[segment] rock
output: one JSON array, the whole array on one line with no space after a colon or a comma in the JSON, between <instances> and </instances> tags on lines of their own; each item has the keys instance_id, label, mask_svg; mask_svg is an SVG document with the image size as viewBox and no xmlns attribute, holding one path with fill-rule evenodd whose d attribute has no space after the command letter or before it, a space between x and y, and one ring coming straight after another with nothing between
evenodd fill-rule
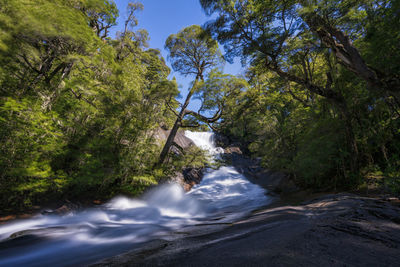
<instances>
[{"instance_id":1,"label":"rock","mask_svg":"<svg viewBox=\"0 0 400 267\"><path fill-rule=\"evenodd\" d=\"M16 219L18 217L15 215L7 215L9 216L0 217L0 224L3 224L1 223L5 222Z\"/></svg>"},{"instance_id":2,"label":"rock","mask_svg":"<svg viewBox=\"0 0 400 267\"><path fill-rule=\"evenodd\" d=\"M299 189L286 173L263 170L260 171L253 174L256 179L266 181L265 187L269 190L276 193L292 193L298 191L299 191Z\"/></svg>"},{"instance_id":3,"label":"rock","mask_svg":"<svg viewBox=\"0 0 400 267\"><path fill-rule=\"evenodd\" d=\"M203 168L187 168L183 170L183 174L185 179L185 182L190 183L194 182L195 184L199 184L203 178L204 172Z\"/></svg>"},{"instance_id":4,"label":"rock","mask_svg":"<svg viewBox=\"0 0 400 267\"><path fill-rule=\"evenodd\" d=\"M100 200L93 200L92 203L96 205L100 205L104 203Z\"/></svg>"},{"instance_id":5,"label":"rock","mask_svg":"<svg viewBox=\"0 0 400 267\"><path fill-rule=\"evenodd\" d=\"M49 214L56 215L64 215L69 213L80 209L81 207L81 205L79 204L73 203L67 200L66 199L65 203L56 209L52 210L43 210L41 213L41 214L46 215L51 215Z\"/></svg>"},{"instance_id":6,"label":"rock","mask_svg":"<svg viewBox=\"0 0 400 267\"><path fill-rule=\"evenodd\" d=\"M73 208L69 206L64 204L64 205L59 208L55 210L55 213L59 215L63 215L68 213L72 211L73 209Z\"/></svg>"},{"instance_id":7,"label":"rock","mask_svg":"<svg viewBox=\"0 0 400 267\"><path fill-rule=\"evenodd\" d=\"M194 185L200 183L203 176L203 172L202 168L186 168L181 172L177 172L170 178L170 182L179 184L183 187L185 191L189 191ZM176 135L174 141L179 147L176 146L172 146L171 149L172 152L178 155L182 155L182 149L184 150L191 147L195 145L193 141L185 136L184 130L178 130ZM163 143L167 140L168 136L169 136L170 130L165 130L165 127L161 127L156 130L154 135L156 139Z\"/></svg>"},{"instance_id":8,"label":"rock","mask_svg":"<svg viewBox=\"0 0 400 267\"><path fill-rule=\"evenodd\" d=\"M187 137L185 135L183 130L178 130L178 131L175 137L174 142L182 148L185 149L190 147L194 145L193 141ZM166 130L162 128L158 128L155 133L154 136L160 142L164 143L167 139L169 135L170 131L171 130ZM180 153L178 148L175 152Z\"/></svg>"},{"instance_id":9,"label":"rock","mask_svg":"<svg viewBox=\"0 0 400 267\"><path fill-rule=\"evenodd\" d=\"M228 147L224 149L224 153L226 154L230 154L234 153L239 154L241 155L242 153L241 149L238 147L236 146L232 146L234 147Z\"/></svg>"}]
</instances>

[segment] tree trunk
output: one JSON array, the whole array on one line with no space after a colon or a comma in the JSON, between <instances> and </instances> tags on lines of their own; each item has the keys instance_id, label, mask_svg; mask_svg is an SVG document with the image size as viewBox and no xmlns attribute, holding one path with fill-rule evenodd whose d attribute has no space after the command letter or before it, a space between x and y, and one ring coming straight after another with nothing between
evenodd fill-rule
<instances>
[{"instance_id":1,"label":"tree trunk","mask_svg":"<svg viewBox=\"0 0 400 267\"><path fill-rule=\"evenodd\" d=\"M188 94L179 114L178 115L173 127L169 135L161 153L157 165L159 165L163 164L167 156L171 146L173 145L174 139L183 119L186 114L186 109L195 90L198 82L198 78L197 76L191 89Z\"/></svg>"},{"instance_id":2,"label":"tree trunk","mask_svg":"<svg viewBox=\"0 0 400 267\"><path fill-rule=\"evenodd\" d=\"M367 65L357 48L353 44L349 36L348 36L342 31L317 14L313 13L302 17L311 30L313 32L317 34L322 43L333 50L335 56L344 67L355 74L362 79L366 81L369 86L369 88L375 91L384 91L388 92L395 97L400 97L400 81L397 75L382 73Z\"/></svg>"}]
</instances>

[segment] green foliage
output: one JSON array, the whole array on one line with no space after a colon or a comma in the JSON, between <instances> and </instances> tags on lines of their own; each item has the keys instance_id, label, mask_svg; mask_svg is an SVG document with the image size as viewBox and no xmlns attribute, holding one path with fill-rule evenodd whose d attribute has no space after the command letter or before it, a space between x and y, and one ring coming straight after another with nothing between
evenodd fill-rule
<instances>
[{"instance_id":1,"label":"green foliage","mask_svg":"<svg viewBox=\"0 0 400 267\"><path fill-rule=\"evenodd\" d=\"M201 110L201 107L198 113L187 109L187 108L193 95L198 89L200 83L204 81L204 76L214 67L220 65L223 61L217 42L199 25L192 25L183 29L176 34L170 35L166 41L165 47L170 53L169 58L171 62L173 69L184 75L195 74L195 79L190 88L185 100L178 113L174 112L177 116L176 120L170 132L166 142L161 152L157 165L163 164L170 150L177 132L180 127L195 127L200 125L196 121L196 119L205 123L210 123L210 119L200 114ZM183 125L182 123L185 118L185 116L190 114L193 118L189 121L195 121L195 125Z\"/></svg>"},{"instance_id":2,"label":"green foliage","mask_svg":"<svg viewBox=\"0 0 400 267\"><path fill-rule=\"evenodd\" d=\"M169 58L174 69L184 75L188 75L193 74L201 78L205 74L204 71L218 65L222 62L222 59L218 44L207 32L198 25L193 25L183 29L176 34L170 35L166 41L165 47L170 53Z\"/></svg>"},{"instance_id":3,"label":"green foliage","mask_svg":"<svg viewBox=\"0 0 400 267\"><path fill-rule=\"evenodd\" d=\"M0 82L1 88L0 111L0 167L1 171L0 178L1 209L6 212L6 208L22 209L36 204L61 198L107 198L115 194L125 193L138 194L147 187L155 184L169 173L164 170L156 172L152 168L161 150L153 136L159 125L171 124L174 117L164 103L178 94L176 82L166 79L170 72L159 50L143 48L147 36L143 33L133 32L131 28L138 24L133 14L141 5L129 4L131 14L126 23L126 30L115 40L108 36L108 29L115 24L118 13L114 1L93 0L55 1L44 0L38 1L25 0L21 1L1 1L0 23L2 27L0 33Z\"/></svg>"},{"instance_id":4,"label":"green foliage","mask_svg":"<svg viewBox=\"0 0 400 267\"><path fill-rule=\"evenodd\" d=\"M205 165L209 165L210 163L207 156L207 152L195 146L191 146L185 153L184 155L174 154L172 158L171 159L171 163L174 168L172 169L175 171L180 171L184 168L188 167L195 168L201 168L205 166Z\"/></svg>"},{"instance_id":5,"label":"green foliage","mask_svg":"<svg viewBox=\"0 0 400 267\"><path fill-rule=\"evenodd\" d=\"M214 68L207 77L207 79L198 86L194 94L195 98L201 100L202 105L200 111L205 110L209 112L217 110L223 107L225 103L231 99L236 99L240 92L247 89L248 85L245 79L238 78L233 75L225 74Z\"/></svg>"},{"instance_id":6,"label":"green foliage","mask_svg":"<svg viewBox=\"0 0 400 267\"><path fill-rule=\"evenodd\" d=\"M387 177L388 187L398 190L399 148L400 95L399 62L399 30L398 1L296 1L234 0L201 0L202 7L209 15L214 14L214 20L207 23L207 28L224 46L228 59L238 56L249 62L248 77L251 88L229 101L217 128L234 141L242 142L254 156L261 157L265 167L287 171L292 174L300 184L310 187L331 188L340 187L351 188L363 182L360 177L369 175L372 169L376 169Z\"/></svg>"},{"instance_id":7,"label":"green foliage","mask_svg":"<svg viewBox=\"0 0 400 267\"><path fill-rule=\"evenodd\" d=\"M335 187L339 185L344 187L348 186L349 181L343 181L338 177L336 176L342 174L336 172L342 168L341 164L343 164L347 157L348 152L342 150L344 149L342 145L344 143L342 129L340 129L340 124L336 121L328 119L320 120L315 123L309 124L304 132L296 136L297 150L293 160L293 164L290 170L300 176L303 184L307 186L325 187L333 185ZM336 184L342 182L344 184Z\"/></svg>"}]
</instances>

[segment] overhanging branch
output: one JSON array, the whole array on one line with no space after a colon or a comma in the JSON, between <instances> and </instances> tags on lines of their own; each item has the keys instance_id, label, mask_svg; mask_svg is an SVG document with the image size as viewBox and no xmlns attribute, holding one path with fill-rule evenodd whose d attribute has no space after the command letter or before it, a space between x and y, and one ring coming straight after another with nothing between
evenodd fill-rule
<instances>
[{"instance_id":1,"label":"overhanging branch","mask_svg":"<svg viewBox=\"0 0 400 267\"><path fill-rule=\"evenodd\" d=\"M213 123L220 119L222 115L222 108L218 108L220 109L211 117L206 117L198 113L191 110L185 109L184 115L191 115L197 119L204 122L208 124L209 123Z\"/></svg>"}]
</instances>

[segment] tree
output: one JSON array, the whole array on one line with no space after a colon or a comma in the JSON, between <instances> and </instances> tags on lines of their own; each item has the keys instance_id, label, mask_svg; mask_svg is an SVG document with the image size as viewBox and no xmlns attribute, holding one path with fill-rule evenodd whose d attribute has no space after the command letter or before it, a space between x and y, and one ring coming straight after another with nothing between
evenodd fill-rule
<instances>
[{"instance_id":1,"label":"tree","mask_svg":"<svg viewBox=\"0 0 400 267\"><path fill-rule=\"evenodd\" d=\"M121 32L117 32L117 36L119 41L118 53L117 54L117 59L120 60L124 57L124 53L128 53L133 52L135 47L143 45L143 46L147 46L148 33L144 30L140 30L136 32L132 32L134 31L130 30L138 25L138 21L135 15L137 11L143 10L143 3L136 3L130 2L127 7L128 16L124 23L124 30Z\"/></svg>"},{"instance_id":2,"label":"tree","mask_svg":"<svg viewBox=\"0 0 400 267\"><path fill-rule=\"evenodd\" d=\"M368 20L382 21L377 14L392 14L397 7L396 1L334 1L275 1L253 0L248 1L240 0L200 0L201 4L208 14L218 13L218 17L207 24L207 29L212 31L217 40L224 44L225 49L230 57L241 56L243 60L250 59L252 65L273 72L289 83L295 83L305 88L311 93L328 99L341 113L345 121L347 143L352 155L349 158L354 172L358 172L359 151L354 131L354 119L345 96L345 92L337 79L342 69L352 73L358 79L366 84L365 88L369 90L371 95L378 98L384 98L389 105L399 107L399 100L400 80L395 68L387 68L362 55L363 46L357 45L364 39L374 33ZM395 46L395 41L390 38L382 38L381 43L391 51ZM312 67L317 58L322 67L322 71ZM393 19L385 19L392 27L397 27ZM390 40L391 45L386 45L383 39ZM385 58L388 63L393 60Z\"/></svg>"},{"instance_id":3,"label":"tree","mask_svg":"<svg viewBox=\"0 0 400 267\"><path fill-rule=\"evenodd\" d=\"M333 151L329 157L336 154L336 161L330 161L331 166L322 168L328 170L336 170L337 175L343 177L353 177L353 181L374 164L378 164L383 169L392 169L399 164L395 156L391 159L388 152L398 153L398 135L393 134L399 122L400 109L399 92L400 88L398 43L399 21L399 1L373 1L369 0L357 1L339 1L335 0L313 1L217 0L199 0L208 15L216 14L215 19L207 23L206 27L219 42L223 44L226 52L226 58L231 59L238 56L245 62L250 62L248 72L252 86L261 90L252 89L247 96L254 101L263 103L262 99L269 98L276 102L267 101L267 109L255 115L248 115L254 108L249 104L240 105L238 113L228 109L231 114L222 117L223 129L235 136L241 134L248 139L251 147L263 154L267 165L274 161L273 156L263 153L263 146L270 144L270 151L287 151L286 155L276 156L286 159L287 164L277 164L281 167L294 166L311 166L318 161L316 157L307 153L324 155L324 144L332 144L326 146L326 151ZM265 120L270 121L270 131L265 131L265 136L248 133L259 127L263 127ZM240 116L246 117L237 120L229 116ZM239 124L245 120L255 125ZM273 110L277 111L272 120L270 115ZM329 130L330 123L335 131ZM278 150L276 144L282 144ZM277 94L280 98L273 98Z\"/></svg>"},{"instance_id":4,"label":"tree","mask_svg":"<svg viewBox=\"0 0 400 267\"><path fill-rule=\"evenodd\" d=\"M360 78L367 82L369 90L381 91L381 95L387 92L398 96L400 89L400 79L395 72L387 72L367 64L360 51L354 44L360 36L364 34L367 29L365 24L368 14L373 14L382 9L396 9L397 4L386 1L375 2L371 0L357 1L339 1L335 0L319 1L276 1L254 0L247 1L243 0L199 0L208 15L218 12L220 16L208 25L208 29L212 30L231 56L250 56L254 58L263 58L266 67L295 82L303 84L316 92L321 91L308 85L309 81L296 76L280 67L281 59L294 50L289 47L293 40L306 38L302 48L307 50L320 48L332 54L337 62ZM393 27L397 24L393 22Z\"/></svg>"},{"instance_id":5,"label":"tree","mask_svg":"<svg viewBox=\"0 0 400 267\"><path fill-rule=\"evenodd\" d=\"M347 144L352 153L351 160L351 168L354 172L358 172L358 150L351 121L351 115L344 97L340 90L336 90L334 77L335 62L330 51L320 47L317 36L311 27L305 26L307 15L313 12L305 12L310 8L310 4L303 2L299 5L294 1L284 1L280 2L255 0L247 1L238 0L234 1L221 0L221 1L202 0L201 2L208 15L219 11L219 17L214 21L207 24L207 28L212 31L218 40L223 43L227 52L230 57L240 56L245 60L249 57L253 66L275 73L283 79L290 83L295 83L307 89L313 94L326 98L341 111L346 122ZM325 65L322 74L320 69L312 68L312 59L317 59Z\"/></svg>"},{"instance_id":6,"label":"tree","mask_svg":"<svg viewBox=\"0 0 400 267\"><path fill-rule=\"evenodd\" d=\"M73 198L84 193L89 198L107 198L119 193L138 194L148 185L157 183L157 178L164 177L166 173L153 171L153 166L158 159L159 147L154 137L154 130L162 123L170 124L176 119L165 103L166 99L174 98L178 93L176 82L168 80L170 70L158 49L147 49L143 46L148 38L144 31L134 32L132 28L138 24L134 12L141 9L141 4L129 4L125 31L114 39L107 35L110 28L115 24L118 13L114 1L96 0L0 0L0 204L0 209L21 208L62 197Z\"/></svg>"},{"instance_id":7,"label":"tree","mask_svg":"<svg viewBox=\"0 0 400 267\"><path fill-rule=\"evenodd\" d=\"M190 110L186 110L186 114L194 118L195 120L207 123L211 129L215 130L214 124L218 124L218 119L224 114L226 107L235 102L236 102L241 93L247 90L249 86L246 80L237 77L233 75L223 73L217 69L213 69L207 76L207 78L204 82L200 84L194 95L195 98L200 100L201 104L197 112ZM205 114L210 112L214 112L213 119L207 118ZM197 127L200 125L196 123L193 125L182 125L185 127Z\"/></svg>"},{"instance_id":8,"label":"tree","mask_svg":"<svg viewBox=\"0 0 400 267\"><path fill-rule=\"evenodd\" d=\"M173 145L174 139L178 130L182 125L182 121L187 114L196 115L194 112L190 112L186 109L190 102L191 98L198 88L199 82L203 80L207 71L221 63L221 54L218 48L218 43L210 37L211 36L198 25L193 25L185 28L176 34L170 35L166 41L165 48L169 51L170 55L169 58L174 70L184 75L194 75L195 79L192 84L192 86L188 93L179 113L176 113L177 118L164 146L159 158L158 164L162 164L165 160L171 146ZM206 117L200 117L205 121L210 123L219 119L219 111L215 115L210 118Z\"/></svg>"}]
</instances>

